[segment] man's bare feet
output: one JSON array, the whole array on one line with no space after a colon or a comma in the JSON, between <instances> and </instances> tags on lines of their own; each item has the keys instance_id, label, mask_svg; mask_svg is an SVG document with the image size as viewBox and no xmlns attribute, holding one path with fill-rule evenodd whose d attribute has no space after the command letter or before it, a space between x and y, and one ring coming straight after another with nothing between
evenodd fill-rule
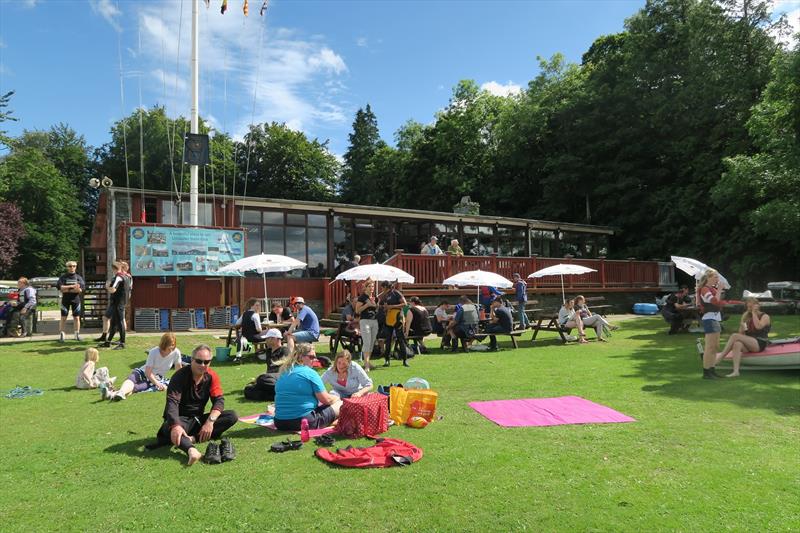
<instances>
[{"instance_id":1,"label":"man's bare feet","mask_svg":"<svg viewBox=\"0 0 800 533\"><path fill-rule=\"evenodd\" d=\"M726 377L731 378L735 377L739 377L740 374L737 372L733 372L727 375L726 376Z\"/></svg>"},{"instance_id":2,"label":"man's bare feet","mask_svg":"<svg viewBox=\"0 0 800 533\"><path fill-rule=\"evenodd\" d=\"M192 447L187 451L189 458L186 466L191 466L195 463L200 460L202 456L200 452L196 448Z\"/></svg>"}]
</instances>

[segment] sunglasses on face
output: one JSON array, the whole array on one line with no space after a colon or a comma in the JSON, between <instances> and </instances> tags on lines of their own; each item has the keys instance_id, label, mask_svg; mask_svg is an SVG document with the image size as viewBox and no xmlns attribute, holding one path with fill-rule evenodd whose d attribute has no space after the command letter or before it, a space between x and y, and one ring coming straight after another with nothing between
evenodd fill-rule
<instances>
[{"instance_id":1,"label":"sunglasses on face","mask_svg":"<svg viewBox=\"0 0 800 533\"><path fill-rule=\"evenodd\" d=\"M211 359L207 360L205 360L194 358L193 361L198 364L202 366L206 366L210 365L211 361Z\"/></svg>"},{"instance_id":2,"label":"sunglasses on face","mask_svg":"<svg viewBox=\"0 0 800 533\"><path fill-rule=\"evenodd\" d=\"M316 359L317 358L315 353L311 354L307 354L302 357L307 357L312 359Z\"/></svg>"}]
</instances>

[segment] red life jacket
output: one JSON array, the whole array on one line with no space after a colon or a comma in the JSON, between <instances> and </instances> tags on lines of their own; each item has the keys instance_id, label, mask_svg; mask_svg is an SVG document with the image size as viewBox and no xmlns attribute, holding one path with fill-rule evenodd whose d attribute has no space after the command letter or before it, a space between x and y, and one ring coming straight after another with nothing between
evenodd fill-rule
<instances>
[{"instance_id":1,"label":"red life jacket","mask_svg":"<svg viewBox=\"0 0 800 533\"><path fill-rule=\"evenodd\" d=\"M414 445L399 439L382 438L377 440L374 446L361 448L349 447L334 451L324 448L319 448L315 451L315 455L322 460L345 467L368 468L381 468L395 466L406 466L421 459L424 451Z\"/></svg>"}]
</instances>

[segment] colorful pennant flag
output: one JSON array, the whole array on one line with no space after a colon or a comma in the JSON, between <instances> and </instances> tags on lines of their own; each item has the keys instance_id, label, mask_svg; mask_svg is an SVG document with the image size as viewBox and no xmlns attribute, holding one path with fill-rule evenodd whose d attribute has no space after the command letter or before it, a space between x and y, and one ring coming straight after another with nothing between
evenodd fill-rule
<instances>
[{"instance_id":1,"label":"colorful pennant flag","mask_svg":"<svg viewBox=\"0 0 800 533\"><path fill-rule=\"evenodd\" d=\"M263 16L267 8L268 4L268 0L264 0L264 1L260 10L260 16Z\"/></svg>"},{"instance_id":2,"label":"colorful pennant flag","mask_svg":"<svg viewBox=\"0 0 800 533\"><path fill-rule=\"evenodd\" d=\"M246 18L249 14L249 9L248 0L244 0L243 7L243 13Z\"/></svg>"},{"instance_id":3,"label":"colorful pennant flag","mask_svg":"<svg viewBox=\"0 0 800 533\"><path fill-rule=\"evenodd\" d=\"M227 0L222 0L221 10L221 14L223 14L224 15L227 10L228 6L228 4Z\"/></svg>"}]
</instances>

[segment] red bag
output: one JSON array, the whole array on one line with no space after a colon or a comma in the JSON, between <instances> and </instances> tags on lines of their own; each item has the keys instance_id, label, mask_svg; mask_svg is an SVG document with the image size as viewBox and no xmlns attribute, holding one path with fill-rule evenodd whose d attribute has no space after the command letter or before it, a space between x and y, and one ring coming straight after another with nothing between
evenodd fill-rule
<instances>
[{"instance_id":1,"label":"red bag","mask_svg":"<svg viewBox=\"0 0 800 533\"><path fill-rule=\"evenodd\" d=\"M359 438L365 436L375 436L387 431L389 415L388 408L388 397L378 393L372 393L361 397L344 399L337 425L337 433L349 438Z\"/></svg>"},{"instance_id":2,"label":"red bag","mask_svg":"<svg viewBox=\"0 0 800 533\"><path fill-rule=\"evenodd\" d=\"M387 438L377 440L374 446L359 448L350 447L333 451L322 447L315 450L315 455L322 460L345 467L378 468L397 466L406 466L421 459L424 451L414 445L405 441Z\"/></svg>"}]
</instances>

